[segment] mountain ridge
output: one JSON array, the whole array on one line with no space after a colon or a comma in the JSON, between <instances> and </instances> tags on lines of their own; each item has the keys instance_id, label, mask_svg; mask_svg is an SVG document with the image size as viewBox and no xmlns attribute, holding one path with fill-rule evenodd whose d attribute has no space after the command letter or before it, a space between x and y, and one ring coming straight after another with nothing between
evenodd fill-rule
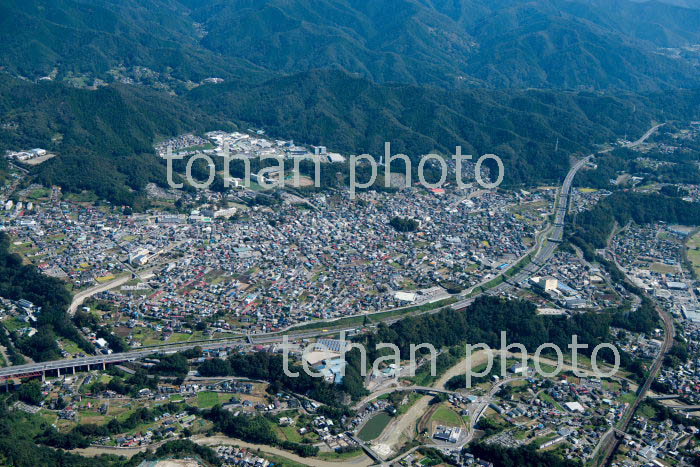
<instances>
[{"instance_id":1,"label":"mountain ridge","mask_svg":"<svg viewBox=\"0 0 700 467\"><path fill-rule=\"evenodd\" d=\"M0 63L8 74L0 77L0 121L18 123L20 130L0 130L2 150L41 146L62 154L32 171L40 181L73 190L90 189L117 203L134 204L147 181L162 183L161 164L153 155L155 137L241 125L260 127L275 135L346 152L382 154L384 141L391 141L394 149L416 157L433 150L448 154L458 145L475 155L496 152L509 163L506 181L511 187L558 180L567 170L570 153L584 153L624 135L644 132L653 120L700 117L698 91L682 89L700 86L700 74L687 45L700 38L700 10L647 2L588 0L384 0L368 3L357 0L149 0L142 2L134 0L0 0L0 53ZM659 26L644 32L630 26L633 15L640 15L641 23ZM210 77L222 78L224 83L208 84ZM26 81L11 79L7 75L26 75ZM51 72L52 80L38 79Z\"/></svg>"},{"instance_id":2,"label":"mountain ridge","mask_svg":"<svg viewBox=\"0 0 700 467\"><path fill-rule=\"evenodd\" d=\"M146 1L80 0L1 0L0 19L0 64L8 71L34 79L50 74L56 67L60 78L83 74L110 81L115 67L146 68L179 83L173 89L182 93L207 77L260 82L272 77L323 68L341 69L381 83L431 84L449 88L468 87L586 89L649 91L700 86L700 53L692 47L700 43L700 10L650 1L641 3L628 0L463 0L378 0L370 3L358 0L150 0Z\"/></svg>"}]
</instances>

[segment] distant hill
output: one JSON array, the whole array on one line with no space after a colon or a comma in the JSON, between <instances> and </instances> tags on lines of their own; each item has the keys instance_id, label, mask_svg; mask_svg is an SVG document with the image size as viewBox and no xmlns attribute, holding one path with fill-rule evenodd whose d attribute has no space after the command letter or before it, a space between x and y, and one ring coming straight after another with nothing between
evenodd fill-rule
<instances>
[{"instance_id":1,"label":"distant hill","mask_svg":"<svg viewBox=\"0 0 700 467\"><path fill-rule=\"evenodd\" d=\"M35 84L0 75L0 121L16 123L16 129L0 129L0 150L40 146L58 152L58 156L32 170L40 182L60 185L69 191L91 190L117 204L140 204L142 190L148 182L165 183L165 168L152 149L155 138L193 131L233 128L233 122L265 128L273 136L289 137L312 144L317 142L342 152L382 154L384 141L391 141L394 153L403 152L415 158L432 151L450 155L459 144L465 154L498 153L506 163L506 184L513 186L559 180L568 170L570 153L590 151L596 143L608 142L624 134L642 134L655 118L684 118L699 113L700 98L697 92L670 93L616 98L590 92L467 90L454 91L411 85L383 85L339 71L319 70L248 85L235 83L202 86L178 98L142 87L115 85L93 91L77 89L50 82ZM559 152L553 151L559 139Z\"/></svg>"},{"instance_id":2,"label":"distant hill","mask_svg":"<svg viewBox=\"0 0 700 467\"><path fill-rule=\"evenodd\" d=\"M420 83L451 83L459 75L464 73L464 60L472 54L476 46L473 39L454 21L437 10L414 0L375 0L370 2L358 0L282 0L260 1L239 0L225 1L212 0L198 2L192 13L193 18L205 25L208 33L201 43L204 47L228 56L241 57L271 70L294 73L317 68L331 67L359 73L377 81Z\"/></svg>"},{"instance_id":3,"label":"distant hill","mask_svg":"<svg viewBox=\"0 0 700 467\"><path fill-rule=\"evenodd\" d=\"M429 2L414 0L266 0L202 0L191 3L193 18L205 25L208 33L201 43L205 47L228 56L240 57L267 68L287 72L299 72L314 68L337 67L381 82L432 83L448 86L471 85L499 87L612 88L631 90L651 90L695 85L699 82L694 58L661 53L661 48L687 46L700 43L700 12L658 3L636 3L625 0L537 0L436 0Z\"/></svg>"},{"instance_id":4,"label":"distant hill","mask_svg":"<svg viewBox=\"0 0 700 467\"><path fill-rule=\"evenodd\" d=\"M164 183L165 171L160 159L155 156L153 142L158 136L169 136L225 126L172 97L146 88L121 85L111 86L94 91L76 89L57 83L32 84L0 74L0 121L16 123L18 129L0 129L0 150L42 147L58 152L60 156L52 159L33 169L39 180L49 185L56 184L72 191L88 189L117 204L135 204L141 191L149 181Z\"/></svg>"},{"instance_id":5,"label":"distant hill","mask_svg":"<svg viewBox=\"0 0 700 467\"><path fill-rule=\"evenodd\" d=\"M515 0L502 0L488 3L492 9L480 16L473 14L472 4L482 2L463 2L461 11L454 11L453 16L479 42L479 51L471 59L467 71L471 76L498 87L586 88L628 90L652 90L697 86L697 56L683 57L663 48L689 46L700 42L700 11L683 9L656 3L638 4L623 0L596 0L580 1L546 0L527 2Z\"/></svg>"},{"instance_id":6,"label":"distant hill","mask_svg":"<svg viewBox=\"0 0 700 467\"><path fill-rule=\"evenodd\" d=\"M240 123L262 127L275 135L327 146L348 153L381 153L384 141L391 141L395 150L416 156L435 150L449 154L457 144L473 154L495 152L507 159L506 182L516 186L558 180L566 171L571 153L590 151L594 145L625 135L641 134L655 120L700 118L696 88L700 85L699 56L692 46L700 43L700 10L653 1L603 0L217 0L0 0L0 73L0 121L19 124L0 131L0 149L44 146L61 154L33 171L41 182L59 184L70 190L90 189L119 204L138 204L142 187L149 181L162 182L163 169L152 148L155 137L230 126ZM210 77L224 78L224 84L205 84Z\"/></svg>"},{"instance_id":7,"label":"distant hill","mask_svg":"<svg viewBox=\"0 0 700 467\"><path fill-rule=\"evenodd\" d=\"M688 8L700 9L700 0L632 0L641 3L656 1L662 3Z\"/></svg>"},{"instance_id":8,"label":"distant hill","mask_svg":"<svg viewBox=\"0 0 700 467\"><path fill-rule=\"evenodd\" d=\"M275 75L303 72L319 68L333 68L359 74L374 81L440 85L444 87L516 87L612 89L642 91L698 86L698 53L687 48L700 42L700 10L650 1L641 3L628 0L377 0L129 0L1 0L0 9L0 64L8 71L35 79L58 70L58 78L69 79L86 74L108 80L115 78L114 68L127 67L147 84L160 85L162 80L177 80L179 91L208 77L259 82Z\"/></svg>"},{"instance_id":9,"label":"distant hill","mask_svg":"<svg viewBox=\"0 0 700 467\"><path fill-rule=\"evenodd\" d=\"M56 69L58 80L84 74L109 80L108 71L120 67L144 67L177 80L198 82L207 77L241 77L249 79L261 70L249 63L242 63L231 57L223 58L199 45L200 32L188 14L188 9L175 0L93 0L1 0L0 8L0 66L7 71L34 79L49 75Z\"/></svg>"},{"instance_id":10,"label":"distant hill","mask_svg":"<svg viewBox=\"0 0 700 467\"><path fill-rule=\"evenodd\" d=\"M568 154L579 151L590 151L595 144L609 142L625 134L644 134L652 120L662 115L683 117L700 112L699 93L649 95L644 97L629 95L616 98L590 92L467 90L452 91L411 85L379 85L363 78L336 71L319 70L272 80L263 84L250 86L220 85L196 88L185 98L207 113L265 128L269 133L356 154L367 152L377 155L382 154L384 141L392 142L393 150L416 157L434 150L451 155L456 145L462 145L464 153L479 155L494 151L506 159L506 182L514 185L558 180L569 168ZM553 152L559 138L559 153Z\"/></svg>"}]
</instances>

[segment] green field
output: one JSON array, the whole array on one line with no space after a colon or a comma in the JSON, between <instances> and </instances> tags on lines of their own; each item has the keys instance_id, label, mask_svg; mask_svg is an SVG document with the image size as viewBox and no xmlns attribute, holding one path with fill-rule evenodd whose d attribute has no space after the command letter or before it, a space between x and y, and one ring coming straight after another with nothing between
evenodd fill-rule
<instances>
[{"instance_id":1,"label":"green field","mask_svg":"<svg viewBox=\"0 0 700 467\"><path fill-rule=\"evenodd\" d=\"M340 453L336 452L323 452L319 453L318 457L323 460L327 461L336 462L345 461L350 459L354 459L360 456L365 455L361 448L358 448L352 451Z\"/></svg>"},{"instance_id":2,"label":"green field","mask_svg":"<svg viewBox=\"0 0 700 467\"><path fill-rule=\"evenodd\" d=\"M552 404L559 410L563 412L565 412L564 408L548 394L544 392L540 393L539 397L542 401L551 403Z\"/></svg>"},{"instance_id":3,"label":"green field","mask_svg":"<svg viewBox=\"0 0 700 467\"><path fill-rule=\"evenodd\" d=\"M687 258L692 264L696 276L700 277L700 230L690 238L687 243Z\"/></svg>"},{"instance_id":4,"label":"green field","mask_svg":"<svg viewBox=\"0 0 700 467\"><path fill-rule=\"evenodd\" d=\"M27 198L33 200L37 200L43 198L47 198L52 194L51 189L43 187L39 187L32 190L32 191L28 193Z\"/></svg>"},{"instance_id":5,"label":"green field","mask_svg":"<svg viewBox=\"0 0 700 467\"><path fill-rule=\"evenodd\" d=\"M298 431L296 427L292 426L287 426L283 427L279 426L275 428L281 438L285 439L289 441L298 443L302 442L302 435Z\"/></svg>"},{"instance_id":6,"label":"green field","mask_svg":"<svg viewBox=\"0 0 700 467\"><path fill-rule=\"evenodd\" d=\"M637 415L643 416L644 417L648 419L653 419L656 415L656 410L650 405L645 403L640 405L637 411Z\"/></svg>"},{"instance_id":7,"label":"green field","mask_svg":"<svg viewBox=\"0 0 700 467\"><path fill-rule=\"evenodd\" d=\"M75 193L69 193L65 195L65 199L74 202L93 203L97 201L98 197L94 192L88 191L84 191L79 194Z\"/></svg>"},{"instance_id":8,"label":"green field","mask_svg":"<svg viewBox=\"0 0 700 467\"><path fill-rule=\"evenodd\" d=\"M619 398L619 401L622 402L630 404L634 403L637 397L635 393L630 392L622 394Z\"/></svg>"},{"instance_id":9,"label":"green field","mask_svg":"<svg viewBox=\"0 0 700 467\"><path fill-rule=\"evenodd\" d=\"M201 392L197 394L197 406L200 408L210 408L219 403L219 394L215 392L204 391L206 392Z\"/></svg>"},{"instance_id":10,"label":"green field","mask_svg":"<svg viewBox=\"0 0 700 467\"><path fill-rule=\"evenodd\" d=\"M27 325L27 324L20 320L15 318L11 318L3 321L2 322L2 323L7 330L11 332L18 331L16 330L21 329L28 326Z\"/></svg>"},{"instance_id":11,"label":"green field","mask_svg":"<svg viewBox=\"0 0 700 467\"><path fill-rule=\"evenodd\" d=\"M533 441L530 444L536 447L538 447L545 443L554 439L558 437L557 433L550 433L550 434L537 438Z\"/></svg>"},{"instance_id":12,"label":"green field","mask_svg":"<svg viewBox=\"0 0 700 467\"><path fill-rule=\"evenodd\" d=\"M437 409L430 419L431 422L435 422L439 424L453 427L462 425L462 418L454 411L448 407L443 405Z\"/></svg>"},{"instance_id":13,"label":"green field","mask_svg":"<svg viewBox=\"0 0 700 467\"><path fill-rule=\"evenodd\" d=\"M384 412L381 412L368 420L358 434L358 438L365 442L370 441L378 437L387 426L391 420L391 416Z\"/></svg>"},{"instance_id":14,"label":"green field","mask_svg":"<svg viewBox=\"0 0 700 467\"><path fill-rule=\"evenodd\" d=\"M650 269L653 272L664 274L672 274L677 272L677 268L673 266L668 265L661 263L656 262L651 264Z\"/></svg>"},{"instance_id":15,"label":"green field","mask_svg":"<svg viewBox=\"0 0 700 467\"><path fill-rule=\"evenodd\" d=\"M398 408L397 415L402 415L406 413L415 403L417 401L423 397L423 395L416 393L411 393L409 396L408 402L407 403L402 405Z\"/></svg>"}]
</instances>

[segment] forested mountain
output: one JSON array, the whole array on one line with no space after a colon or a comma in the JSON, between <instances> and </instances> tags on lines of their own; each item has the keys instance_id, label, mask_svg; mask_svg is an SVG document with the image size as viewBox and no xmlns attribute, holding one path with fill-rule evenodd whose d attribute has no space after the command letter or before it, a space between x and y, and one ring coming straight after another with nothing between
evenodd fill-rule
<instances>
[{"instance_id":1,"label":"forested mountain","mask_svg":"<svg viewBox=\"0 0 700 467\"><path fill-rule=\"evenodd\" d=\"M700 0L632 0L639 3L656 2L689 8L700 9Z\"/></svg>"},{"instance_id":2,"label":"forested mountain","mask_svg":"<svg viewBox=\"0 0 700 467\"><path fill-rule=\"evenodd\" d=\"M243 77L249 79L260 70L250 63L242 63L231 57L220 57L199 45L201 33L188 15L188 9L175 0L149 0L145 2L134 0L1 0L0 8L0 66L11 73L34 78L50 75L55 70L58 79L84 74L105 79L109 78L108 72L118 67L144 67L182 81L199 81L210 76Z\"/></svg>"},{"instance_id":3,"label":"forested mountain","mask_svg":"<svg viewBox=\"0 0 700 467\"><path fill-rule=\"evenodd\" d=\"M70 294L61 280L41 274L35 266L23 264L22 258L10 252L10 239L4 232L0 232L0 296L12 300L26 299L41 309L35 324L38 332L32 336L21 338L15 334L12 339L23 354L29 356L35 361L44 361L60 358L61 354L56 340L57 336L73 340L84 351L91 351L94 347L79 332L70 320L66 320L66 311L71 301ZM16 357L13 347L4 340L3 345L10 348L9 354ZM4 337L5 329L0 323L0 332ZM24 362L13 360L15 364Z\"/></svg>"},{"instance_id":4,"label":"forested mountain","mask_svg":"<svg viewBox=\"0 0 700 467\"><path fill-rule=\"evenodd\" d=\"M568 153L589 150L595 144L614 140L617 135L644 133L652 120L667 117L686 118L700 111L700 92L681 92L642 96L628 95L613 97L587 92L567 92L540 90L506 91L477 89L451 90L410 85L382 85L338 71L317 70L272 80L259 85L245 86L230 84L200 87L190 92L186 99L209 113L267 129L270 133L316 144L323 144L335 150L358 154L365 152L377 155L382 154L385 140L391 142L394 153L402 152L416 158L431 151L453 155L455 146L461 145L465 154L497 153L504 158L506 166L506 182L512 185L558 180L569 168ZM554 152L558 138L560 152Z\"/></svg>"},{"instance_id":5,"label":"forested mountain","mask_svg":"<svg viewBox=\"0 0 700 467\"><path fill-rule=\"evenodd\" d=\"M35 169L40 181L73 190L90 189L119 204L134 204L147 180L162 181L163 169L151 150L155 137L227 127L234 121L265 128L269 133L350 153L381 153L384 141L391 141L394 149L416 157L433 150L449 154L457 144L472 154L497 153L507 161L506 182L511 185L556 181L566 172L571 154L624 135L642 134L654 120L693 119L700 117L698 92L677 90L700 84L691 45L700 43L700 10L659 3L622 0L374 0L145 0L0 0L0 66L7 74L0 79L0 123L12 123L0 132L0 149L19 149L36 146L55 150L61 155ZM207 77L223 77L224 84L204 84ZM25 81L12 80L11 75L26 77Z\"/></svg>"},{"instance_id":6,"label":"forested mountain","mask_svg":"<svg viewBox=\"0 0 700 467\"><path fill-rule=\"evenodd\" d=\"M509 87L550 87L565 88L584 87L647 90L697 84L694 58L683 59L661 49L665 47L681 47L698 43L700 11L677 8L652 3L639 5L625 0L610 0L571 1L557 0L533 2L505 0L497 2L489 2L491 9L482 16L474 16L468 2L460 2L462 6L458 19L480 44L479 53L473 57L467 72L491 85Z\"/></svg>"},{"instance_id":7,"label":"forested mountain","mask_svg":"<svg viewBox=\"0 0 700 467\"><path fill-rule=\"evenodd\" d=\"M679 198L666 196L658 194L646 194L630 192L617 192L596 205L593 209L585 211L575 216L575 226L570 235L574 242L581 245L588 245L592 248L604 248L616 224L623 226L630 222L634 222L638 224L647 224L657 222L666 222L670 224L693 225L700 225L700 203L685 201Z\"/></svg>"},{"instance_id":8,"label":"forested mountain","mask_svg":"<svg viewBox=\"0 0 700 467\"><path fill-rule=\"evenodd\" d=\"M165 181L165 168L154 153L153 143L157 136L170 136L189 131L201 131L223 125L205 115L187 107L185 103L167 95L141 87L116 85L93 91L72 88L58 83L46 82L33 84L0 74L0 121L14 123L13 127L0 129L0 150L35 147L43 147L57 152L59 156L33 169L39 180L49 185L56 184L73 191L89 189L118 204L134 204L136 191L141 190L148 181Z\"/></svg>"},{"instance_id":9,"label":"forested mountain","mask_svg":"<svg viewBox=\"0 0 700 467\"><path fill-rule=\"evenodd\" d=\"M271 0L260 2L245 0L202 0L189 2L193 8L192 17L206 26L208 34L202 41L202 46L226 55L244 58L265 67L286 72L297 72L319 67L336 67L359 73L376 81L423 83L429 82L447 86L478 85L501 87L584 87L650 90L689 85L698 82L693 57L662 52L661 48L689 46L700 42L700 11L655 3L640 4L624 0L538 0L437 0L430 2L415 0L383 0L368 2L361 0Z\"/></svg>"},{"instance_id":10,"label":"forested mountain","mask_svg":"<svg viewBox=\"0 0 700 467\"><path fill-rule=\"evenodd\" d=\"M91 190L117 204L138 204L140 192L149 181L165 183L165 165L154 155L153 142L159 136L232 127L234 121L267 129L272 135L321 144L342 152L381 154L385 140L391 142L394 154L401 151L415 158L432 151L451 155L458 144L466 154L498 153L507 165L505 182L512 186L559 180L569 168L568 154L584 151L624 134L642 134L654 118L688 118L699 111L700 93L682 91L643 96L633 95L614 97L587 92L568 92L541 90L507 91L477 89L451 90L411 85L382 85L340 71L318 70L254 84L230 83L202 86L179 98L138 86L113 85L95 90L76 89L54 82L31 83L0 75L0 122L17 124L0 131L0 150L43 146L61 155L33 169L40 182L60 185L69 191ZM559 151L554 150L558 139Z\"/></svg>"},{"instance_id":11,"label":"forested mountain","mask_svg":"<svg viewBox=\"0 0 700 467\"><path fill-rule=\"evenodd\" d=\"M214 0L194 2L193 17L206 26L208 33L201 43L205 47L229 56L242 57L267 68L292 73L318 68L332 67L358 73L380 82L444 83L455 84L457 77L464 74L466 57L472 54L476 45L473 39L455 22L437 10L415 0L378 0L370 2L359 0L337 0L251 1L245 0L223 1Z\"/></svg>"},{"instance_id":12,"label":"forested mountain","mask_svg":"<svg viewBox=\"0 0 700 467\"><path fill-rule=\"evenodd\" d=\"M336 68L360 74L374 81L454 86L585 88L639 90L655 90L696 85L698 56L689 47L700 43L700 9L659 3L624 0L372 0L150 0L143 2L132 0L1 0L0 9L0 64L9 71L33 78L50 74L55 68L61 78L86 73L113 80L115 67L143 67L161 74L160 78L196 83L207 77L253 80L279 74L302 72L317 68Z\"/></svg>"}]
</instances>

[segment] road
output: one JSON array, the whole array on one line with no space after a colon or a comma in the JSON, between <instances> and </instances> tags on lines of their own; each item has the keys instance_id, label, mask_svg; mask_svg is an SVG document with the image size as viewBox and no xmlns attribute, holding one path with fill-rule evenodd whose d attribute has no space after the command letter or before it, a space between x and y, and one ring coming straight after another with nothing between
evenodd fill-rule
<instances>
[{"instance_id":1,"label":"road","mask_svg":"<svg viewBox=\"0 0 700 467\"><path fill-rule=\"evenodd\" d=\"M162 349L155 348L151 349L138 350L108 355L101 355L51 361L45 362L11 366L11 367L0 368L0 379L6 379L19 376L45 373L47 371L59 371L63 369L68 369L86 367L103 366L109 364L121 362L132 361L159 353L165 351ZM192 348L192 345L169 346L166 352L171 353ZM208 346L204 344L200 346L204 348L213 348L224 347L223 343L218 343Z\"/></svg>"},{"instance_id":2,"label":"road","mask_svg":"<svg viewBox=\"0 0 700 467\"><path fill-rule=\"evenodd\" d=\"M577 162L569 171L560 189L557 203L555 209L555 214L554 225L549 235L549 239L545 240L542 246L537 252L533 258L531 263L505 282L490 290L489 293L503 293L512 288L512 284L518 284L522 283L534 275L554 254L559 242L563 241L564 226L569 207L570 194L572 185L574 178L579 170L594 157L594 153ZM626 144L625 147L632 148L644 143L655 131L665 124L656 124L651 128L640 138L637 141ZM611 148L601 152L611 152Z\"/></svg>"},{"instance_id":3,"label":"road","mask_svg":"<svg viewBox=\"0 0 700 467\"><path fill-rule=\"evenodd\" d=\"M431 396L426 395L414 402L408 411L388 425L380 436L372 442L375 452L388 458L399 449L405 440L412 439L415 433L417 423L424 415L430 406ZM464 374L466 369L466 359L463 359L448 370L436 381L432 385L429 390L444 389L445 385L450 378L458 374ZM481 350L473 354L471 364L473 368L477 367L485 362L488 357L488 352ZM372 400L383 395L383 391L377 391L368 397L365 401ZM400 459L414 451L411 450L407 452L399 455L396 460Z\"/></svg>"},{"instance_id":4,"label":"road","mask_svg":"<svg viewBox=\"0 0 700 467\"><path fill-rule=\"evenodd\" d=\"M656 306L657 311L662 320L664 331L664 343L652 366L644 383L638 388L637 397L624 413L622 419L618 422L617 429L611 429L603 436L594 451L596 454L594 458L595 465L607 465L608 461L611 460L615 453L619 444L617 434L626 432L638 407L643 400L646 393L660 370L665 356L672 346L675 334L675 330L672 317L657 305ZM640 138L636 141L625 145L625 147L632 148L641 144L647 139L659 128L665 124L657 124L652 127ZM613 255L611 255L613 260L620 270L625 272L617 263Z\"/></svg>"},{"instance_id":5,"label":"road","mask_svg":"<svg viewBox=\"0 0 700 467\"><path fill-rule=\"evenodd\" d=\"M508 292L517 285L525 282L538 272L543 265L552 258L556 249L563 238L564 227L569 205L569 199L573 180L578 171L589 162L593 155L589 155L576 163L569 171L559 191L558 198L555 208L555 214L553 225L549 233L548 238L544 239L541 246L535 253L530 263L510 278L504 282L489 290L488 293L493 294L498 294Z\"/></svg>"},{"instance_id":6,"label":"road","mask_svg":"<svg viewBox=\"0 0 700 467\"><path fill-rule=\"evenodd\" d=\"M386 388L372 393L353 406L356 410L384 395L400 391L412 391L429 394L455 394L455 391L429 386L401 386L400 385Z\"/></svg>"},{"instance_id":7,"label":"road","mask_svg":"<svg viewBox=\"0 0 700 467\"><path fill-rule=\"evenodd\" d=\"M643 143L660 127L665 125L665 123L661 123L663 124L657 124L655 125L647 131L644 135L634 142L631 142L624 145L624 146L628 148L632 148L637 146Z\"/></svg>"},{"instance_id":8,"label":"road","mask_svg":"<svg viewBox=\"0 0 700 467\"><path fill-rule=\"evenodd\" d=\"M526 377L515 377L502 380L495 384L491 389L488 394L480 397L475 407L472 411L471 423L469 423L468 431L465 437L455 444L439 445L428 443L417 446L391 459L387 460L387 465L393 465L398 463L406 457L422 447L430 448L447 447L450 449L460 449L469 443L473 438L475 430L475 425L484 413L492 401L494 396L500 389L504 385L515 381L527 379ZM427 404L423 406L426 408Z\"/></svg>"},{"instance_id":9,"label":"road","mask_svg":"<svg viewBox=\"0 0 700 467\"><path fill-rule=\"evenodd\" d=\"M74 295L73 299L69 308L68 313L71 315L75 314L79 306L83 304L86 299L93 296L120 286L130 281L132 273L138 277L150 274L153 270L163 265L156 261L142 268L134 268L127 262L123 263L127 270L122 276L102 284L98 284L85 290L81 291ZM161 251L157 256L163 256L184 243L184 241L179 241L173 243Z\"/></svg>"},{"instance_id":10,"label":"road","mask_svg":"<svg viewBox=\"0 0 700 467\"><path fill-rule=\"evenodd\" d=\"M103 284L99 284L85 290L81 291L74 295L73 299L69 308L69 314L72 315L76 312L79 306L83 304L86 299L99 293L107 291L120 286L124 284L130 280L130 276L128 274L112 280Z\"/></svg>"},{"instance_id":11,"label":"road","mask_svg":"<svg viewBox=\"0 0 700 467\"><path fill-rule=\"evenodd\" d=\"M473 438L475 432L475 428L481 418L496 394L501 388L503 386L512 382L526 380L528 377L511 377L499 381L494 385L486 396L481 396L476 405L476 408L472 410L471 420L469 426L469 430L467 436L458 445L458 447L462 447L470 443Z\"/></svg>"},{"instance_id":12,"label":"road","mask_svg":"<svg viewBox=\"0 0 700 467\"><path fill-rule=\"evenodd\" d=\"M592 154L580 160L570 169L559 191L558 199L555 205L555 212L554 225L550 232L549 239L545 239L530 263L508 280L491 289L486 293L504 293L533 276L553 256L558 244L563 239L564 227L569 207L569 200L573 181L578 171L587 164L594 155ZM666 335L662 351L653 364L650 375L658 372L663 361L663 357L673 343L673 324L669 315L658 309L662 317L666 331ZM469 442L473 436L474 426L487 407L490 400L501 385L507 382L503 381L492 388L488 398L480 399L476 409L472 411L472 423L466 439L459 444L463 446ZM635 147L648 139L662 124L654 126L635 142L629 144L625 147ZM633 414L643 397L639 397L623 418L628 426ZM654 378L649 378L639 390L638 394L645 394ZM466 306L474 300L470 299L454 304L454 308ZM415 448L392 461L397 461L416 449ZM614 435L610 438L615 440ZM617 445L613 442L612 447ZM603 151L608 152L613 149Z\"/></svg>"}]
</instances>

